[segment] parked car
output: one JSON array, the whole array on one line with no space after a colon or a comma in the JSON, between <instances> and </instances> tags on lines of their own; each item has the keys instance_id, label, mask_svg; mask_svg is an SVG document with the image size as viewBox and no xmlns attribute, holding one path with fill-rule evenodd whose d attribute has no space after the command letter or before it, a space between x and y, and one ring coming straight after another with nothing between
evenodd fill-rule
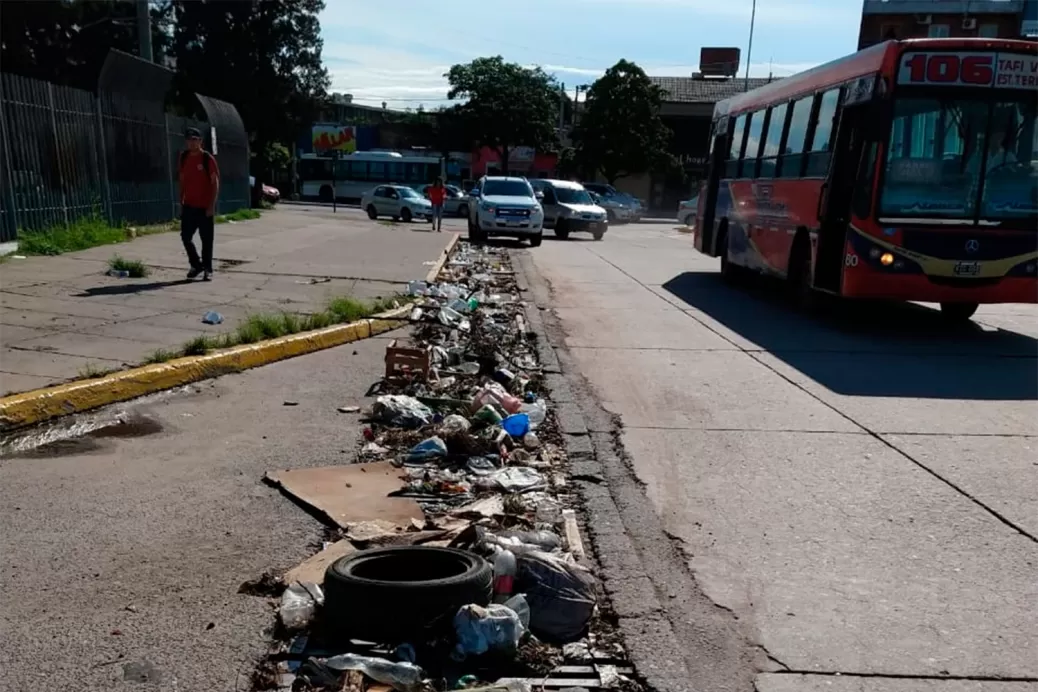
<instances>
[{"instance_id":1,"label":"parked car","mask_svg":"<svg viewBox=\"0 0 1038 692\"><path fill-rule=\"evenodd\" d=\"M543 228L544 212L530 184L525 178L486 176L479 180L468 196L471 201L468 216L469 239L480 243L490 236L503 236L528 239L533 247L541 245Z\"/></svg>"},{"instance_id":2,"label":"parked car","mask_svg":"<svg viewBox=\"0 0 1038 692\"><path fill-rule=\"evenodd\" d=\"M598 204L606 210L610 223L635 221L640 220L643 206L636 198L619 192L611 185L603 183L585 182L580 184L590 192L595 193L598 197Z\"/></svg>"},{"instance_id":3,"label":"parked car","mask_svg":"<svg viewBox=\"0 0 1038 692\"><path fill-rule=\"evenodd\" d=\"M468 217L469 213L469 200L465 194L460 191L457 187L450 185L444 185L446 191L444 203L444 213L454 215L461 217ZM428 198L428 189L432 185L420 185L415 188L423 197Z\"/></svg>"},{"instance_id":4,"label":"parked car","mask_svg":"<svg viewBox=\"0 0 1038 692\"><path fill-rule=\"evenodd\" d=\"M262 184L262 190L261 195L263 200L271 204L275 204L280 201L281 194L277 188L266 184ZM254 176L250 176L250 188L255 185L255 180Z\"/></svg>"},{"instance_id":5,"label":"parked car","mask_svg":"<svg viewBox=\"0 0 1038 692\"><path fill-rule=\"evenodd\" d=\"M609 221L607 210L595 203L590 193L579 183L569 181L544 179L530 181L539 196L544 212L544 225L553 229L556 236L565 239L573 232L589 232L597 240L601 240L608 229Z\"/></svg>"},{"instance_id":6,"label":"parked car","mask_svg":"<svg viewBox=\"0 0 1038 692\"><path fill-rule=\"evenodd\" d=\"M421 217L431 222L432 217L432 204L412 188L401 185L380 185L364 193L361 199L361 208L366 211L370 219L375 219L381 216L389 216L396 220L409 222L416 217Z\"/></svg>"},{"instance_id":7,"label":"parked car","mask_svg":"<svg viewBox=\"0 0 1038 692\"><path fill-rule=\"evenodd\" d=\"M677 212L677 221L681 224L687 226L693 226L695 222L698 205L698 195L688 200L680 202Z\"/></svg>"}]
</instances>

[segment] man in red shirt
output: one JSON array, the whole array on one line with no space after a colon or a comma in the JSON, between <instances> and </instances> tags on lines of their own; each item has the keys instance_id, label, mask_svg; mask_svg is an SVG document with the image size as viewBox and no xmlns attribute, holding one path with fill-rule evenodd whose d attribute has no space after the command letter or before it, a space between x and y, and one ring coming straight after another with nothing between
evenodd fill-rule
<instances>
[{"instance_id":1,"label":"man in red shirt","mask_svg":"<svg viewBox=\"0 0 1038 692\"><path fill-rule=\"evenodd\" d=\"M433 212L432 217L432 226L437 232L441 232L442 228L442 223L443 207L446 195L446 188L444 187L442 177L437 177L436 181L427 190L428 197L432 205Z\"/></svg>"},{"instance_id":2,"label":"man in red shirt","mask_svg":"<svg viewBox=\"0 0 1038 692\"><path fill-rule=\"evenodd\" d=\"M191 268L186 276L191 280L203 273L203 280L211 281L214 237L214 213L219 191L219 171L215 158L203 149L201 135L197 129L189 127L186 133L187 150L181 153L179 163L179 182L181 201L181 235ZM197 230L202 244L202 255L200 259L192 238Z\"/></svg>"}]
</instances>

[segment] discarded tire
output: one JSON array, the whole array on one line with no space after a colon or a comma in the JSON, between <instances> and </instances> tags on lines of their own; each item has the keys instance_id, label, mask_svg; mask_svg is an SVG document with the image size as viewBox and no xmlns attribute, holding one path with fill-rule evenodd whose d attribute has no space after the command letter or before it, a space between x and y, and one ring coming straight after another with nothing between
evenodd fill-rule
<instances>
[{"instance_id":1,"label":"discarded tire","mask_svg":"<svg viewBox=\"0 0 1038 692\"><path fill-rule=\"evenodd\" d=\"M492 567L481 557L461 550L434 547L408 546L361 551L332 563L326 571L324 586L324 624L328 633L340 637L382 643L422 642L439 631L451 628L453 618L461 606L468 604L488 605L492 594Z\"/></svg>"}]
</instances>

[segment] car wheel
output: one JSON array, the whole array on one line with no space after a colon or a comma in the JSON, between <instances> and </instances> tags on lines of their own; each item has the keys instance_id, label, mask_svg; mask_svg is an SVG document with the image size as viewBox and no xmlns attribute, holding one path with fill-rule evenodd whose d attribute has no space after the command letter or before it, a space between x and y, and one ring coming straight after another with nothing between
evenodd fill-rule
<instances>
[{"instance_id":1,"label":"car wheel","mask_svg":"<svg viewBox=\"0 0 1038 692\"><path fill-rule=\"evenodd\" d=\"M555 224L554 229L554 233L557 238L562 239L567 239L569 236L569 229L565 225L562 219L558 219Z\"/></svg>"},{"instance_id":2,"label":"car wheel","mask_svg":"<svg viewBox=\"0 0 1038 692\"><path fill-rule=\"evenodd\" d=\"M607 210L607 219L608 223L613 224L617 223L617 217L615 213L611 210Z\"/></svg>"},{"instance_id":3,"label":"car wheel","mask_svg":"<svg viewBox=\"0 0 1038 692\"><path fill-rule=\"evenodd\" d=\"M458 217L469 217L469 209L467 205L463 204L458 207L457 212Z\"/></svg>"},{"instance_id":4,"label":"car wheel","mask_svg":"<svg viewBox=\"0 0 1038 692\"><path fill-rule=\"evenodd\" d=\"M408 546L365 550L335 561L326 570L324 581L324 613L343 637L379 642L427 641L452 630L454 616L462 606L470 604L487 605L492 597L493 569L482 557L462 550L423 546Z\"/></svg>"},{"instance_id":5,"label":"car wheel","mask_svg":"<svg viewBox=\"0 0 1038 692\"><path fill-rule=\"evenodd\" d=\"M542 233L537 235L529 238L531 247L539 247L542 243L543 237Z\"/></svg>"},{"instance_id":6,"label":"car wheel","mask_svg":"<svg viewBox=\"0 0 1038 692\"><path fill-rule=\"evenodd\" d=\"M369 204L366 209L367 214L369 218L373 220L377 219L378 214L376 209L373 204Z\"/></svg>"},{"instance_id":7,"label":"car wheel","mask_svg":"<svg viewBox=\"0 0 1038 692\"><path fill-rule=\"evenodd\" d=\"M970 320L980 306L976 303L940 303L941 316L952 322L965 322Z\"/></svg>"},{"instance_id":8,"label":"car wheel","mask_svg":"<svg viewBox=\"0 0 1038 692\"><path fill-rule=\"evenodd\" d=\"M597 232L593 232L593 236L594 240L598 241L602 240L605 234L603 231L595 231Z\"/></svg>"},{"instance_id":9,"label":"car wheel","mask_svg":"<svg viewBox=\"0 0 1038 692\"><path fill-rule=\"evenodd\" d=\"M403 222L408 223L412 222L412 213L409 208L403 207L401 211L400 217Z\"/></svg>"},{"instance_id":10,"label":"car wheel","mask_svg":"<svg viewBox=\"0 0 1038 692\"><path fill-rule=\"evenodd\" d=\"M319 200L322 202L329 203L333 201L333 193L332 189L330 185L325 185L320 188L319 193Z\"/></svg>"}]
</instances>

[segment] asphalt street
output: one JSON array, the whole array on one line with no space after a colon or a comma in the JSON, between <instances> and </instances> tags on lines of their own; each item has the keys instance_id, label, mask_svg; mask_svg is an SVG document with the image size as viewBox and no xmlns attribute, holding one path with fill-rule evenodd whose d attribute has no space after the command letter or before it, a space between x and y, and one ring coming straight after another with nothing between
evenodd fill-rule
<instances>
[{"instance_id":1,"label":"asphalt street","mask_svg":"<svg viewBox=\"0 0 1038 692\"><path fill-rule=\"evenodd\" d=\"M695 253L690 236L668 226L641 224L613 228L601 243L579 237L545 243L529 253L536 271L551 287L549 304L562 324L567 350L602 405L622 420L621 438L638 481L667 534L678 541L698 590L737 618L748 644L764 649L773 665L754 677L761 692L934 692L1038 690L1038 350L1038 305L982 306L972 326L950 328L926 305L848 305L824 317L803 316L784 303L776 284L729 288L717 276L717 261ZM696 644L688 644L687 670L696 669ZM631 538L643 561L651 548Z\"/></svg>"}]
</instances>

